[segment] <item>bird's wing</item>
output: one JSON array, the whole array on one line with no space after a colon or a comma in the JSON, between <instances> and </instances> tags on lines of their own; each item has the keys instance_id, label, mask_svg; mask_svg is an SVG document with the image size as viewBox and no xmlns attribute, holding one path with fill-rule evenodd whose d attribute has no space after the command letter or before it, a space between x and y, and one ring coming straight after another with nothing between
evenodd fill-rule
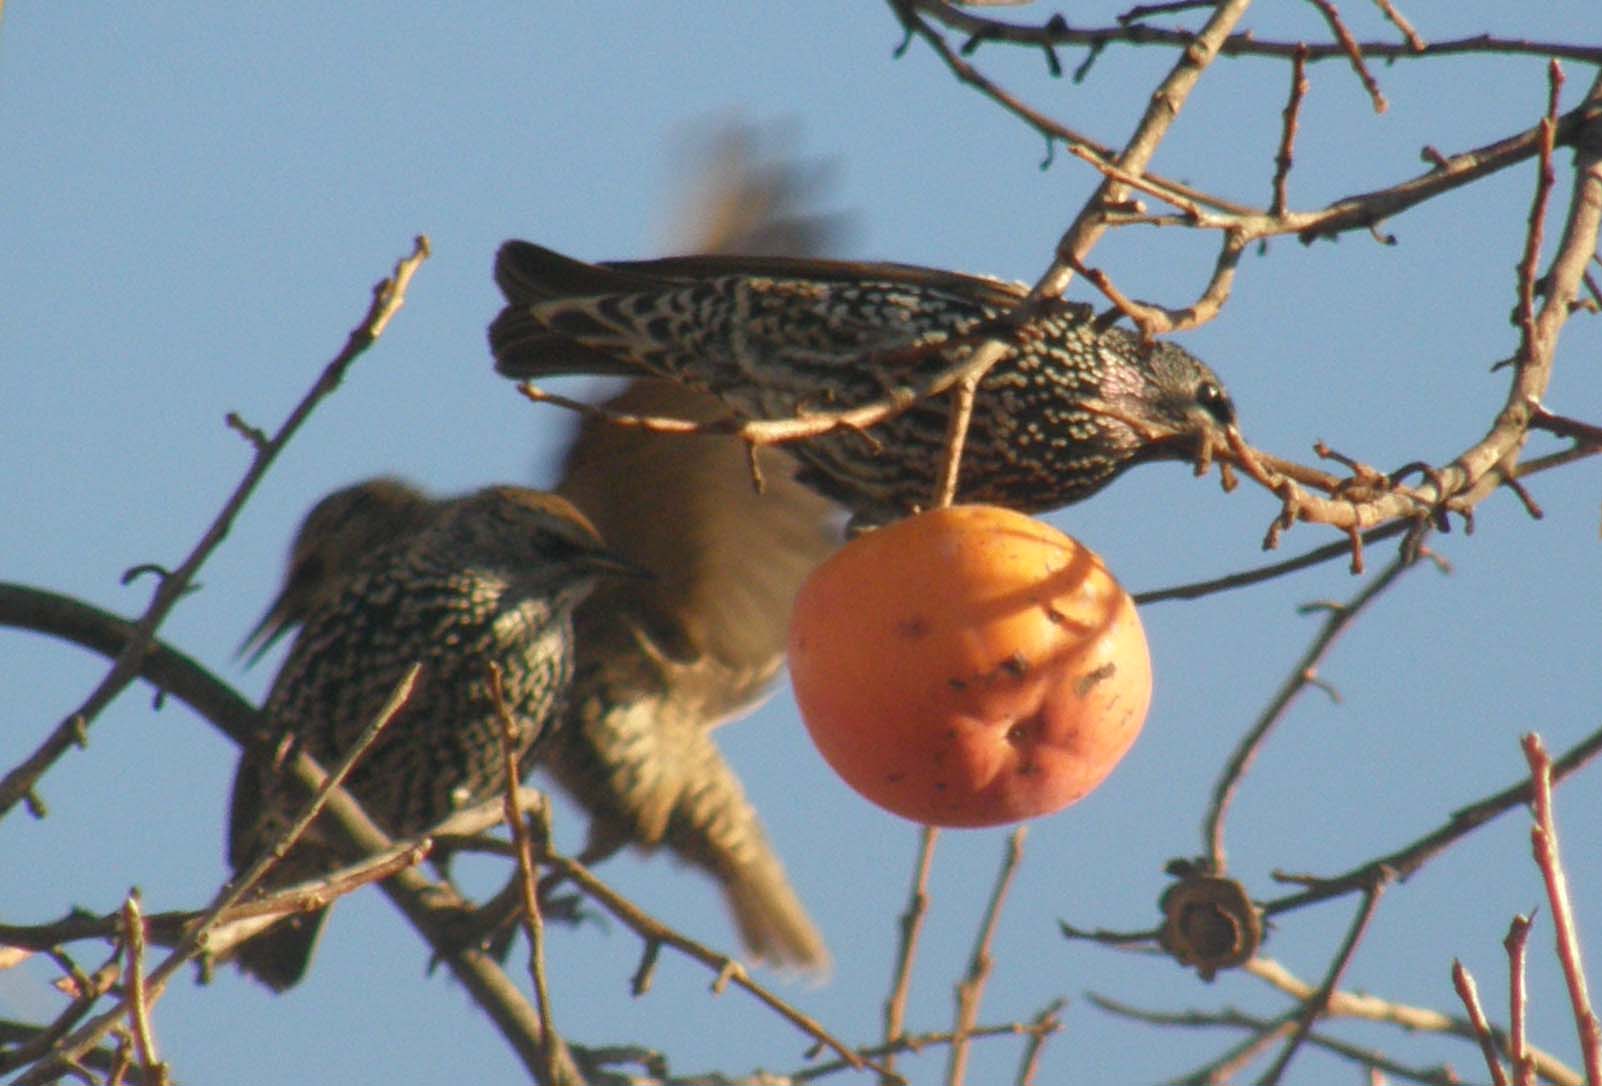
<instances>
[{"instance_id":1,"label":"bird's wing","mask_svg":"<svg viewBox=\"0 0 1602 1086\"><path fill-rule=\"evenodd\" d=\"M634 619L663 654L686 659L711 658L740 679L716 714L721 716L744 702L777 671L783 653L791 603L802 578L837 546L840 536L832 504L796 483L789 458L757 450L765 489L756 491L744 444L730 436L656 434L586 418L567 456L557 490L585 511L612 549L655 574L652 580L610 584L598 591L586 610L617 609ZM725 417L728 410L712 397L663 381L638 380L603 405L610 411L701 420Z\"/></svg>"}]
</instances>

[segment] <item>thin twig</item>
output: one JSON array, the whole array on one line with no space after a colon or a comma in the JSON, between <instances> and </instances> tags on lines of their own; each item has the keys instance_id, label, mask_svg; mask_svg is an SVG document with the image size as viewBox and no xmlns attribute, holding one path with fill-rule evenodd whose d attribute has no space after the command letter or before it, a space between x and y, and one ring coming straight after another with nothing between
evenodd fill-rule
<instances>
[{"instance_id":1,"label":"thin twig","mask_svg":"<svg viewBox=\"0 0 1602 1086\"><path fill-rule=\"evenodd\" d=\"M1027 825L1021 825L1009 834L1001 866L977 936L966 974L956 988L956 1019L953 1032L955 1038L948 1055L947 1086L962 1086L965 1076L968 1051L966 1036L976 1023L985 987L993 969L992 948L1002 909L1021 860L1023 843L1027 834Z\"/></svg>"},{"instance_id":2,"label":"thin twig","mask_svg":"<svg viewBox=\"0 0 1602 1086\"><path fill-rule=\"evenodd\" d=\"M1296 1019L1293 1011L1271 1019L1261 1020L1261 1028L1183 1078L1175 1080L1175 1084L1182 1082L1188 1084L1208 1084L1229 1081L1278 1043L1290 1035L1296 1029ZM1308 1039L1317 1043L1315 1032Z\"/></svg>"},{"instance_id":3,"label":"thin twig","mask_svg":"<svg viewBox=\"0 0 1602 1086\"><path fill-rule=\"evenodd\" d=\"M1534 352L1536 344L1535 309L1539 257L1550 196L1556 181L1553 159L1556 119L1560 93L1564 81L1562 69L1554 59L1548 66L1549 90L1548 109L1539 126L1540 137L1536 186L1528 219L1524 249L1516 269L1517 287L1517 320L1521 335L1520 357L1528 357Z\"/></svg>"},{"instance_id":4,"label":"thin twig","mask_svg":"<svg viewBox=\"0 0 1602 1086\"><path fill-rule=\"evenodd\" d=\"M342 787L345 779L409 700L421 671L421 663L414 663L405 672L375 716L366 726L311 798L309 802L268 850L227 884L193 930L163 965L172 963L187 942L202 947L205 935L227 909L241 900L257 885L267 872L290 851L316 819L334 791Z\"/></svg>"},{"instance_id":5,"label":"thin twig","mask_svg":"<svg viewBox=\"0 0 1602 1086\"><path fill-rule=\"evenodd\" d=\"M1021 1058L1016 1082L1017 1086L1034 1086L1046 1042L1050 1036L1062 1029L1060 1013L1067 1001L1062 997L1057 997L1047 1004L1036 1016L1032 1023L1033 1029ZM970 1031L970 1036L977 1036L977 1031Z\"/></svg>"},{"instance_id":6,"label":"thin twig","mask_svg":"<svg viewBox=\"0 0 1602 1086\"><path fill-rule=\"evenodd\" d=\"M665 925L614 891L594 876L586 867L567 857L552 852L545 855L546 862L568 880L649 944L669 946L705 966L716 975L713 991L720 991L730 982L744 989L816 1042L832 1050L855 1069L867 1069L898 1082L902 1080L882 1066L864 1060L851 1048L828 1031L819 1023L750 977L743 965L731 957L712 950Z\"/></svg>"},{"instance_id":7,"label":"thin twig","mask_svg":"<svg viewBox=\"0 0 1602 1086\"><path fill-rule=\"evenodd\" d=\"M314 879L284 887L229 907L221 913L207 935L204 953L212 958L225 958L234 947L290 914L317 910L364 887L384 880L423 861L431 852L431 841L424 839L398 843L392 848ZM153 930L158 923L174 925L177 935L167 938L168 945L176 945L189 925L198 921L202 913L159 914L146 919Z\"/></svg>"},{"instance_id":8,"label":"thin twig","mask_svg":"<svg viewBox=\"0 0 1602 1086\"><path fill-rule=\"evenodd\" d=\"M417 868L411 866L380 884L380 889L400 909L440 960L444 961L515 1052L531 1076L537 1077L554 1059L562 1086L578 1086L585 1080L561 1036L546 1038L536 1011L491 955L477 948L460 945L460 918L472 908L448 882L430 880ZM348 830L358 824L367 847L384 847L385 837L356 809L341 813L340 826Z\"/></svg>"},{"instance_id":9,"label":"thin twig","mask_svg":"<svg viewBox=\"0 0 1602 1086\"><path fill-rule=\"evenodd\" d=\"M1234 214L1250 214L1249 208L1154 173L1124 170L1117 162L1114 149L1066 126L1029 106L996 84L963 58L930 23L919 14L919 10L927 11L943 22L948 8L942 5L889 0L909 33L922 38L961 82L974 88L1023 120L1046 138L1052 148L1059 142L1072 154L1105 175L1179 208L1192 220L1201 215L1203 206Z\"/></svg>"},{"instance_id":10,"label":"thin twig","mask_svg":"<svg viewBox=\"0 0 1602 1086\"><path fill-rule=\"evenodd\" d=\"M1217 578L1134 593L1133 600L1140 606L1177 600L1188 600L1261 583L1351 554L1349 541L1342 540L1316 547L1296 557ZM1363 533L1361 537L1364 543L1369 545L1404 533L1410 526L1404 522L1392 522Z\"/></svg>"},{"instance_id":11,"label":"thin twig","mask_svg":"<svg viewBox=\"0 0 1602 1086\"><path fill-rule=\"evenodd\" d=\"M1309 89L1309 82L1306 75L1307 52L1304 46L1293 58L1291 85L1288 101L1282 113L1283 123L1280 143L1275 158L1275 171L1271 188L1272 196L1268 213L1273 216L1282 216L1286 210L1288 177L1294 161L1293 154L1301 106Z\"/></svg>"},{"instance_id":12,"label":"thin twig","mask_svg":"<svg viewBox=\"0 0 1602 1086\"><path fill-rule=\"evenodd\" d=\"M1512 1069L1514 1086L1534 1086L1535 1064L1529 1052L1526 1030L1527 1020L1527 942L1531 924L1530 918L1523 915L1515 915L1503 943L1509 959L1509 1021L1507 1053Z\"/></svg>"},{"instance_id":13,"label":"thin twig","mask_svg":"<svg viewBox=\"0 0 1602 1086\"><path fill-rule=\"evenodd\" d=\"M519 801L521 774L519 765L520 727L505 702L502 672L498 664L491 660L488 665L490 693L498 721L504 776L504 820L510 832L516 853L525 932L530 943L529 970L536 998L535 1003L544 1037L548 1040L556 1037L544 961L544 927L537 889L539 880L533 848ZM552 1086L558 1079L554 1060L555 1047L547 1043L541 1086Z\"/></svg>"},{"instance_id":14,"label":"thin twig","mask_svg":"<svg viewBox=\"0 0 1602 1086\"><path fill-rule=\"evenodd\" d=\"M1376 114L1387 112L1388 104L1375 79L1368 69L1363 54L1363 49L1345 25L1331 0L1310 0L1330 25L1333 34L1370 97Z\"/></svg>"},{"instance_id":15,"label":"thin twig","mask_svg":"<svg viewBox=\"0 0 1602 1086\"><path fill-rule=\"evenodd\" d=\"M160 1059L149 1016L150 1000L147 995L143 970L145 943L144 923L138 893L134 890L125 900L122 912L125 940L125 983L128 1019L136 1053L143 1075L143 1081L154 1086L164 1086L169 1080L169 1069Z\"/></svg>"},{"instance_id":16,"label":"thin twig","mask_svg":"<svg viewBox=\"0 0 1602 1086\"><path fill-rule=\"evenodd\" d=\"M1591 1005L1567 881L1560 853L1551 792L1555 769L1538 735L1532 733L1524 737L1522 746L1531 768L1532 797L1531 802L1536 823L1531 832L1532 845L1547 893L1548 902L1553 914L1557 955L1568 991L1588 1083L1602 1083L1602 1027Z\"/></svg>"},{"instance_id":17,"label":"thin twig","mask_svg":"<svg viewBox=\"0 0 1602 1086\"><path fill-rule=\"evenodd\" d=\"M940 357L946 362L938 371L889 389L882 398L834 411L800 411L789 417L750 419L734 416L698 421L615 412L590 403L546 391L528 381L518 385L520 393L531 402L549 404L615 425L659 433L688 434L728 434L751 446L781 445L843 432L855 434L874 445L871 428L896 417L928 399L943 395L964 381L976 384L1013 346L1005 337L1016 324L1027 321L1040 307L1041 300L1023 296L1013 311L984 324L963 335L876 355L873 361L882 368L906 368L927 358Z\"/></svg>"},{"instance_id":18,"label":"thin twig","mask_svg":"<svg viewBox=\"0 0 1602 1086\"><path fill-rule=\"evenodd\" d=\"M1422 53L1428 50L1428 45L1422 37L1390 0L1374 0L1385 18L1396 26L1410 50L1416 53Z\"/></svg>"},{"instance_id":19,"label":"thin twig","mask_svg":"<svg viewBox=\"0 0 1602 1086\"><path fill-rule=\"evenodd\" d=\"M1506 1074L1497 1053L1495 1041L1478 996L1477 987L1472 976L1460 961L1454 960L1452 968L1453 984L1463 1004L1471 1022L1494 1086L1508 1086Z\"/></svg>"},{"instance_id":20,"label":"thin twig","mask_svg":"<svg viewBox=\"0 0 1602 1086\"><path fill-rule=\"evenodd\" d=\"M961 459L971 421L980 375L969 375L958 381L948 394L950 403L942 462L933 499L933 508L945 508L952 504L957 494Z\"/></svg>"},{"instance_id":21,"label":"thin twig","mask_svg":"<svg viewBox=\"0 0 1602 1086\"><path fill-rule=\"evenodd\" d=\"M633 1086L652 1086L653 1082L666 1086L773 1086L777 1083L798 1084L810 1083L855 1067L843 1059L812 1062L803 1067L780 1074L759 1070L745 1077L732 1077L720 1071L697 1075L667 1077L642 1082L636 1079ZM900 1054L919 1054L931 1048L951 1045L955 1039L953 1033L941 1031L905 1034L895 1042L857 1048L854 1054L864 1060L879 1059L881 1067ZM1026 1046L1033 1049L1051 1034L1061 1029L1061 1021L1044 1011L1032 1021L976 1026L968 1036L975 1041L1021 1036L1026 1038ZM903 1082L898 1076L894 1081Z\"/></svg>"},{"instance_id":22,"label":"thin twig","mask_svg":"<svg viewBox=\"0 0 1602 1086\"><path fill-rule=\"evenodd\" d=\"M374 287L372 304L339 353L325 368L321 377L287 418L269 443L257 451L239 484L188 556L173 572L161 578L147 611L134 624L133 635L108 672L78 708L70 712L31 755L0 779L0 817L4 817L17 803L26 800L36 815L44 809L34 789L42 776L66 750L80 743L80 737L102 710L136 678L157 629L192 583L195 574L229 531L236 516L278 454L317 405L337 388L350 365L377 340L385 327L404 304L406 289L429 252L427 238L418 236L411 254L397 263L392 276Z\"/></svg>"},{"instance_id":23,"label":"thin twig","mask_svg":"<svg viewBox=\"0 0 1602 1086\"><path fill-rule=\"evenodd\" d=\"M928 886L934 849L939 835L938 827L922 826L919 835L920 844L907 905L899 920L899 934L896 960L889 994L884 1005L884 1045L893 1045L903 1036L906 1007L910 991L911 976L923 923L928 911ZM894 1070L894 1051L887 1053L884 1065L889 1072Z\"/></svg>"},{"instance_id":24,"label":"thin twig","mask_svg":"<svg viewBox=\"0 0 1602 1086\"><path fill-rule=\"evenodd\" d=\"M1269 1045L1280 1039L1294 1028L1296 1022L1286 1017L1264 1018L1232 1009L1204 1012L1165 1012L1138 1008L1096 993L1086 996L1098 1009L1131 1020L1169 1028L1229 1028L1247 1031L1249 1036L1222 1056L1188 1074L1170 1080L1171 1086L1209 1086L1234 1081L1239 1073ZM1374 1050L1359 1047L1314 1030L1307 1038L1307 1042L1373 1071L1429 1086L1461 1086L1461 1079L1448 1068L1421 1068L1404 1065Z\"/></svg>"},{"instance_id":25,"label":"thin twig","mask_svg":"<svg viewBox=\"0 0 1602 1086\"><path fill-rule=\"evenodd\" d=\"M1305 1000L1299 1012L1296 1028L1276 1059L1259 1081L1261 1086L1275 1086L1281 1079L1292 1058L1310 1033L1314 1024L1326 1009L1333 993L1338 989L1340 979L1355 954L1357 946L1371 921L1390 878L1388 874L1379 873L1364 890L1364 897L1345 938L1330 965L1323 981L1309 999Z\"/></svg>"},{"instance_id":26,"label":"thin twig","mask_svg":"<svg viewBox=\"0 0 1602 1086\"><path fill-rule=\"evenodd\" d=\"M1105 271L1085 265L1077 259L1069 262L1071 267L1111 301L1115 308L1135 323L1144 337L1152 338L1160 334L1196 328L1214 319L1228 300L1246 243L1245 236L1240 231L1225 230L1222 248L1208 282L1196 299L1186 306L1174 307L1136 301L1120 289ZM1136 220L1110 212L1106 218L1108 225L1125 225Z\"/></svg>"},{"instance_id":27,"label":"thin twig","mask_svg":"<svg viewBox=\"0 0 1602 1086\"><path fill-rule=\"evenodd\" d=\"M1493 818L1532 800L1534 784L1527 776L1507 788L1453 813L1441 827L1390 853L1370 860L1338 876L1318 880L1299 892L1263 904L1264 916L1272 916L1362 889L1380 868L1395 871L1398 881L1404 881L1433 857ZM1560 781L1585 765L1602 750L1602 729L1598 729L1572 747L1552 765L1552 781Z\"/></svg>"},{"instance_id":28,"label":"thin twig","mask_svg":"<svg viewBox=\"0 0 1602 1086\"><path fill-rule=\"evenodd\" d=\"M1203 821L1203 845L1214 873L1222 873L1228 868L1224 840L1224 823L1231 800L1270 731L1281 719L1292 701L1316 677L1318 665L1337 639L1366 608L1392 585L1409 567L1399 556L1343 606L1332 610L1314 639L1253 725L1243 736L1228 760L1214 787L1210 804Z\"/></svg>"},{"instance_id":29,"label":"thin twig","mask_svg":"<svg viewBox=\"0 0 1602 1086\"><path fill-rule=\"evenodd\" d=\"M1543 408L1538 407L1533 412L1530 424L1532 429L1537 429L1573 439L1581 449L1593 449L1602 446L1602 427L1567 417L1555 415ZM1526 474L1534 460L1520 463L1520 475Z\"/></svg>"},{"instance_id":30,"label":"thin twig","mask_svg":"<svg viewBox=\"0 0 1602 1086\"><path fill-rule=\"evenodd\" d=\"M1124 174L1143 175L1160 143L1180 113L1198 81L1249 6L1249 0L1220 0L1153 94L1134 132L1114 162ZM1057 244L1058 262L1036 289L1047 295L1060 295L1068 283L1070 261L1083 262L1106 229L1103 210L1122 201L1127 192L1127 184L1106 176Z\"/></svg>"}]
</instances>

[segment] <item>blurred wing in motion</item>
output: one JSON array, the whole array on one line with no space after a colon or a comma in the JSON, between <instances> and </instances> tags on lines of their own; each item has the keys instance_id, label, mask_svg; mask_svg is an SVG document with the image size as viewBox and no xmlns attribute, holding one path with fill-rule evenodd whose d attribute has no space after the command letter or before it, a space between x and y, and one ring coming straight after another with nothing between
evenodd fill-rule
<instances>
[{"instance_id":1,"label":"blurred wing in motion","mask_svg":"<svg viewBox=\"0 0 1602 1086\"><path fill-rule=\"evenodd\" d=\"M582 509L617 553L654 573L654 580L606 585L575 615L578 654L568 713L546 761L554 776L593 815L586 858L593 862L630 844L648 851L662 848L717 879L749 951L770 963L821 973L829 965L826 947L788 880L755 810L709 734L716 724L755 705L782 667L791 604L802 579L839 544L838 508L796 482L790 458L760 449L764 492L756 492L744 444L727 436L663 435L586 418L569 450L556 490ZM808 253L827 244L839 230L838 219L790 215L792 201L808 189L790 168L751 163L732 141L700 211L703 248L759 253L782 241ZM704 420L725 417L728 409L713 397L666 381L637 378L603 406L615 412Z\"/></svg>"},{"instance_id":2,"label":"blurred wing in motion","mask_svg":"<svg viewBox=\"0 0 1602 1086\"><path fill-rule=\"evenodd\" d=\"M580 432L557 490L580 507L623 557L655 573L655 580L604 587L575 617L577 660L567 716L547 762L556 777L593 815L586 860L596 861L631 843L649 850L662 846L720 882L745 942L754 954L777 964L822 970L828 956L743 790L709 734L715 724L755 704L781 669L791 603L802 578L837 545L831 505L794 482L789 462L777 455L763 456L766 492L755 492L743 447L734 438L649 434L591 420ZM723 409L715 401L666 382L640 381L606 404L611 410L692 418L716 417Z\"/></svg>"}]
</instances>

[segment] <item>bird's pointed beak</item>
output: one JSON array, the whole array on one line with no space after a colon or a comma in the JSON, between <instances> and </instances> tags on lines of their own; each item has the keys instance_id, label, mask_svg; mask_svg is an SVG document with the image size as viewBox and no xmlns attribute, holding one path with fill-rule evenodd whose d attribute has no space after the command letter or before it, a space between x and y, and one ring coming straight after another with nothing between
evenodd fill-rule
<instances>
[{"instance_id":1,"label":"bird's pointed beak","mask_svg":"<svg viewBox=\"0 0 1602 1086\"><path fill-rule=\"evenodd\" d=\"M320 563L313 563L302 560L293 565L280 592L274 598L266 612L235 651L235 657L246 657L246 668L253 666L305 616L302 612L306 602L302 597L323 575Z\"/></svg>"},{"instance_id":2,"label":"bird's pointed beak","mask_svg":"<svg viewBox=\"0 0 1602 1086\"><path fill-rule=\"evenodd\" d=\"M244 657L246 669L254 666L288 631L290 624L288 620L288 602L289 592L287 588L275 598L267 611L235 650L234 658Z\"/></svg>"},{"instance_id":3,"label":"bird's pointed beak","mask_svg":"<svg viewBox=\"0 0 1602 1086\"><path fill-rule=\"evenodd\" d=\"M598 548L584 553L577 558L580 568L597 576L645 580L656 580L656 573L609 550Z\"/></svg>"}]
</instances>

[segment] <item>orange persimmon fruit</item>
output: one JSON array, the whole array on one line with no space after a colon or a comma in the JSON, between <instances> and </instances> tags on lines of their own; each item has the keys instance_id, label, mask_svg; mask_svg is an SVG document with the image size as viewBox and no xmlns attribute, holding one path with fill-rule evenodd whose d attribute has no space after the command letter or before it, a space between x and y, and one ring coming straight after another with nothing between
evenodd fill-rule
<instances>
[{"instance_id":1,"label":"orange persimmon fruit","mask_svg":"<svg viewBox=\"0 0 1602 1086\"><path fill-rule=\"evenodd\" d=\"M923 513L860 536L815 570L797 594L789 635L789 668L799 709L817 748L838 774L866 799L909 819L937 826L977 827L1009 823L1061 810L1096 788L1128 750L1144 723L1151 695L1151 667L1145 636L1132 601L1094 552L1048 525L1013 511L991 506L952 506Z\"/></svg>"}]
</instances>

